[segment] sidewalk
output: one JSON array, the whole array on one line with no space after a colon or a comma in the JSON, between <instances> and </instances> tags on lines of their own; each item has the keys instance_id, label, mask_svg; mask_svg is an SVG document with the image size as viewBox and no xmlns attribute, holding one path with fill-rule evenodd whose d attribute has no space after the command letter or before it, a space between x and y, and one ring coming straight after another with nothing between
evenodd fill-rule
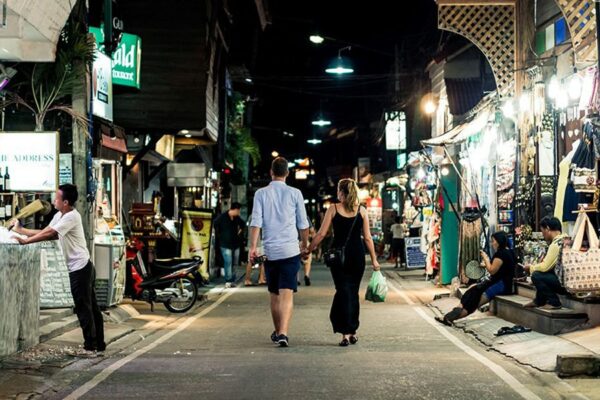
<instances>
[{"instance_id":1,"label":"sidewalk","mask_svg":"<svg viewBox=\"0 0 600 400\"><path fill-rule=\"evenodd\" d=\"M494 351L512 359L518 363L546 372L557 372L557 358L560 356L567 359L580 359L600 357L600 327L554 336L533 332L508 335L498 337L494 334L501 328L506 326L511 327L515 324L495 316L488 312L477 311L471 315L456 322L453 329L458 329L473 337L490 351ZM390 272L396 275L395 281L401 285L407 291L409 296L417 297L421 303L426 304L434 316L441 316L459 304L459 299L450 295L450 290L446 288L437 288L430 282L426 282L422 279L417 279L414 272L402 272ZM435 300L436 295L444 297Z\"/></svg>"},{"instance_id":2,"label":"sidewalk","mask_svg":"<svg viewBox=\"0 0 600 400\"><path fill-rule=\"evenodd\" d=\"M17 353L0 360L0 399L36 399L61 383L54 380L58 372L81 359L72 355L82 344L82 330L78 327L21 353ZM158 334L174 322L187 316L207 302L210 298L217 297L227 290L224 286L224 279L218 278L208 285L200 287L198 302L190 312L181 314L171 314L160 304L155 304L155 311L151 312L150 305L145 302L126 299L117 307L110 308L103 312L105 323L104 327L107 346L106 356L109 357L120 353L123 349L139 347L148 337ZM101 363L105 357L98 357L87 360L93 364ZM236 275L242 279L244 273L240 268ZM27 392L23 392L23 388L28 388ZM238 284L244 281L238 279Z\"/></svg>"}]
</instances>

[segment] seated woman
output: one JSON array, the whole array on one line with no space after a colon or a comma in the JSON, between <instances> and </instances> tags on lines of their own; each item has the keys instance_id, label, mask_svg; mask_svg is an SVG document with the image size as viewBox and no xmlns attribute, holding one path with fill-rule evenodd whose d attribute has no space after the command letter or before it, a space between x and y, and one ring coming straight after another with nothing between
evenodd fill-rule
<instances>
[{"instance_id":1,"label":"seated woman","mask_svg":"<svg viewBox=\"0 0 600 400\"><path fill-rule=\"evenodd\" d=\"M513 252L508 247L508 238L505 232L497 232L492 235L492 247L495 253L491 261L486 253L481 250L481 255L486 269L490 275L490 279L470 287L462 296L460 307L456 307L442 318L435 318L440 322L446 325L451 326L454 321L472 314L479 307L489 302L497 295L511 294L513 290L513 280L515 273L516 263L516 259Z\"/></svg>"}]
</instances>

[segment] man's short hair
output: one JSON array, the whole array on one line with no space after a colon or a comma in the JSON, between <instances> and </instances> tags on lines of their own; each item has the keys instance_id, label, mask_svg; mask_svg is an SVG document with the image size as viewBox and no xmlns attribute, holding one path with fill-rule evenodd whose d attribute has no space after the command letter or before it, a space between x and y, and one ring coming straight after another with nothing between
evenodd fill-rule
<instances>
[{"instance_id":1,"label":"man's short hair","mask_svg":"<svg viewBox=\"0 0 600 400\"><path fill-rule=\"evenodd\" d=\"M288 162L285 158L281 157L278 157L274 159L272 163L271 170L274 176L279 178L286 177L288 174Z\"/></svg>"},{"instance_id":2,"label":"man's short hair","mask_svg":"<svg viewBox=\"0 0 600 400\"><path fill-rule=\"evenodd\" d=\"M62 192L62 197L63 201L67 201L68 202L70 206L74 206L78 199L78 191L77 186L70 184L62 184L64 185L60 185L58 189Z\"/></svg>"},{"instance_id":3,"label":"man's short hair","mask_svg":"<svg viewBox=\"0 0 600 400\"><path fill-rule=\"evenodd\" d=\"M540 227L546 229L548 229L552 231L557 231L562 232L562 225L560 221L560 220L555 217L544 217L540 222Z\"/></svg>"},{"instance_id":4,"label":"man's short hair","mask_svg":"<svg viewBox=\"0 0 600 400\"><path fill-rule=\"evenodd\" d=\"M230 207L231 210L237 210L241 209L241 204L238 202L233 202Z\"/></svg>"}]
</instances>

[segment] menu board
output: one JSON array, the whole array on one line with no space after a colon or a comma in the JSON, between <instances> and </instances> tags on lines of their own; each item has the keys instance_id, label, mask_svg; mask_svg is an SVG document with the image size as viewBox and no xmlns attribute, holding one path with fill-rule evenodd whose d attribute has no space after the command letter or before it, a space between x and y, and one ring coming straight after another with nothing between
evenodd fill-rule
<instances>
[{"instance_id":1,"label":"menu board","mask_svg":"<svg viewBox=\"0 0 600 400\"><path fill-rule=\"evenodd\" d=\"M408 269L414 269L425 268L426 264L426 254L421 251L421 237L411 237L405 239L405 245L406 263Z\"/></svg>"}]
</instances>

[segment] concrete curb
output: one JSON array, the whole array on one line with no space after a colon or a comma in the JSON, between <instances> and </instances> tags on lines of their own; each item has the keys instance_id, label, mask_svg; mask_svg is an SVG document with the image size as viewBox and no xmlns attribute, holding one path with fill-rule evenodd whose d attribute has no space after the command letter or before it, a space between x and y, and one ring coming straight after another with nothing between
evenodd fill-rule
<instances>
[{"instance_id":1,"label":"concrete curb","mask_svg":"<svg viewBox=\"0 0 600 400\"><path fill-rule=\"evenodd\" d=\"M579 355L575 354L570 354L568 355L558 355L557 358L556 372L560 378L565 378L583 376L597 377L600 376L600 356L594 355L587 355L583 354Z\"/></svg>"}]
</instances>

